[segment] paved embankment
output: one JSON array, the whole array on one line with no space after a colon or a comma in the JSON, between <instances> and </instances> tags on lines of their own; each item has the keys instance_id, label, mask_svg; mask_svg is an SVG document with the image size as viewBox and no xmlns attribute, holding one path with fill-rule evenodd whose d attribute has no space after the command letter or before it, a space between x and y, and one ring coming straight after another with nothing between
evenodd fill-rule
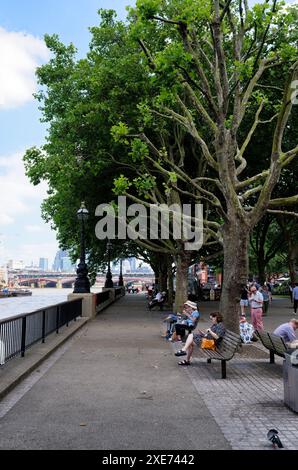
<instances>
[{"instance_id":1,"label":"paved embankment","mask_svg":"<svg viewBox=\"0 0 298 470\"><path fill-rule=\"evenodd\" d=\"M230 445L185 371L178 368L171 345L160 338L161 313L146 311L144 295L128 295L109 307L94 320L81 329L77 334L40 367L1 402L2 410L0 437L0 449L184 449L229 449Z\"/></svg>"}]
</instances>

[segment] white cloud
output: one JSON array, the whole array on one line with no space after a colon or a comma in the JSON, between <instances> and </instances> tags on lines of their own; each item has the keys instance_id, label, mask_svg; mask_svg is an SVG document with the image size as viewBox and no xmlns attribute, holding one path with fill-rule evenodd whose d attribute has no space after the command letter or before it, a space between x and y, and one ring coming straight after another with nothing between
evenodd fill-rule
<instances>
[{"instance_id":1,"label":"white cloud","mask_svg":"<svg viewBox=\"0 0 298 470\"><path fill-rule=\"evenodd\" d=\"M41 226L37 225L26 225L25 228L26 231L30 233L39 233L43 231L43 228Z\"/></svg>"},{"instance_id":2,"label":"white cloud","mask_svg":"<svg viewBox=\"0 0 298 470\"><path fill-rule=\"evenodd\" d=\"M36 90L36 83L35 70L41 61L46 61L49 57L49 52L42 40L29 34L21 32L9 32L0 26L0 109L6 109L18 107L33 99L32 95Z\"/></svg>"},{"instance_id":3,"label":"white cloud","mask_svg":"<svg viewBox=\"0 0 298 470\"><path fill-rule=\"evenodd\" d=\"M16 215L24 215L32 213L40 204L42 199L46 196L46 191L47 187L45 183L41 183L39 186L35 187L31 184L26 176L22 159L23 153L17 153L9 156L0 156L0 198L1 202L0 207L0 225L6 225L11 222L12 222Z\"/></svg>"},{"instance_id":4,"label":"white cloud","mask_svg":"<svg viewBox=\"0 0 298 470\"><path fill-rule=\"evenodd\" d=\"M48 258L51 262L53 260L57 251L57 242L40 243L36 243L28 244L24 244L20 245L19 249L13 253L15 259L18 259L17 254L19 254L19 259L23 259L28 265L31 260L37 265L40 257Z\"/></svg>"},{"instance_id":5,"label":"white cloud","mask_svg":"<svg viewBox=\"0 0 298 470\"><path fill-rule=\"evenodd\" d=\"M6 213L0 211L0 226L3 226L12 224L14 221L15 220Z\"/></svg>"}]
</instances>

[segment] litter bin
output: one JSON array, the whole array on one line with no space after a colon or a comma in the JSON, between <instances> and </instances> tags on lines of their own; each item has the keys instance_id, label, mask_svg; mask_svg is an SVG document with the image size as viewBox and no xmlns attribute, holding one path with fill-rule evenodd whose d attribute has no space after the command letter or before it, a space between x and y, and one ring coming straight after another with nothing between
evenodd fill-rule
<instances>
[{"instance_id":1,"label":"litter bin","mask_svg":"<svg viewBox=\"0 0 298 470\"><path fill-rule=\"evenodd\" d=\"M285 355L285 359L283 363L283 368L284 390L284 403L292 410L298 414L298 350L294 350L292 354L287 352Z\"/></svg>"}]
</instances>

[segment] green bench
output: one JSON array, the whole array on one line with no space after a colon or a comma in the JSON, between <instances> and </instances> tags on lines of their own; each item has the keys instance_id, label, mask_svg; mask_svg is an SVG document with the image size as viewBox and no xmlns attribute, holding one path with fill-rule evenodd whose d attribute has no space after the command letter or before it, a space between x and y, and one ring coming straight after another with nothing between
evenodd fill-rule
<instances>
[{"instance_id":1,"label":"green bench","mask_svg":"<svg viewBox=\"0 0 298 470\"><path fill-rule=\"evenodd\" d=\"M226 362L232 359L237 351L238 347L241 343L240 335L236 334L230 330L226 330L225 334L216 350L201 349L202 354L207 357L207 363L211 363L212 360L221 360L221 367L222 379L226 378Z\"/></svg>"},{"instance_id":2,"label":"green bench","mask_svg":"<svg viewBox=\"0 0 298 470\"><path fill-rule=\"evenodd\" d=\"M275 363L275 355L285 358L285 354L289 349L284 341L282 337L272 334L274 333L269 333L265 331L257 331L256 329L256 333L261 342L265 348L269 350L270 354L270 363Z\"/></svg>"}]
</instances>

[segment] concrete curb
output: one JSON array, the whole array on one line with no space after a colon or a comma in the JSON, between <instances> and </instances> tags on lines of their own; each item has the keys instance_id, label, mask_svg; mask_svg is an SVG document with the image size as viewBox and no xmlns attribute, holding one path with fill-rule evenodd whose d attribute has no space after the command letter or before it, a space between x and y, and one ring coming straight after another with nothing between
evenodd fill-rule
<instances>
[{"instance_id":1,"label":"concrete curb","mask_svg":"<svg viewBox=\"0 0 298 470\"><path fill-rule=\"evenodd\" d=\"M53 333L46 338L46 342L34 345L34 346L26 351L24 358L20 357L15 358L0 367L0 377L1 381L0 386L0 400L6 395L32 372L54 352L78 331L84 326L86 325L89 320L87 317L79 317L76 322L72 322L69 326L60 330L59 334Z\"/></svg>"}]
</instances>

